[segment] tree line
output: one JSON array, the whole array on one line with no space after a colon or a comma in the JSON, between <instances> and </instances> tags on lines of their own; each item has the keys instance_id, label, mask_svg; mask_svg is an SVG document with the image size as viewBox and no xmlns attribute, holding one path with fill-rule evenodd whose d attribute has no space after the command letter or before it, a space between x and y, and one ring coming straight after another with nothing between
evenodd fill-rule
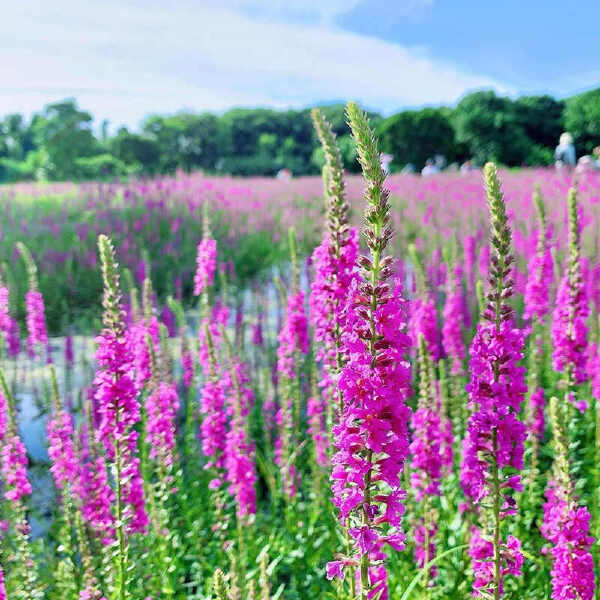
<instances>
[{"instance_id":1,"label":"tree line","mask_svg":"<svg viewBox=\"0 0 600 600\"><path fill-rule=\"evenodd\" d=\"M69 99L47 106L28 121L22 114L9 114L0 121L0 183L29 180L82 180L170 174L178 170L228 174L239 176L274 175L281 169L288 169L295 175L319 174L325 159L312 127L309 110L232 109L222 114L183 112L171 115L153 115L144 120L138 132L121 126L114 134L108 134L108 123L104 120L98 134L94 131L92 114L78 107L76 100ZM579 155L590 153L600 142L600 92L599 88L561 101L547 95L520 97L514 100L488 91L480 91L464 96L456 106L403 111L386 118L370 112L371 121L381 141L382 150L393 156L392 168L397 171L409 163L419 170L431 156L442 154L450 163L471 159L480 164L492 160L510 167L552 164L554 148L562 131L571 131ZM359 169L341 103L320 107L338 137L345 165L351 172Z\"/></svg>"}]
</instances>

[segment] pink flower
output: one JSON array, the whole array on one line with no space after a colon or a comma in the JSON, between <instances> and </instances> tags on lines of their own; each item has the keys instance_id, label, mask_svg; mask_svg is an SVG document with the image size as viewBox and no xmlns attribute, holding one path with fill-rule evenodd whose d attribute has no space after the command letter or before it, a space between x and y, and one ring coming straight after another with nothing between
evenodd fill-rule
<instances>
[{"instance_id":1,"label":"pink flower","mask_svg":"<svg viewBox=\"0 0 600 600\"><path fill-rule=\"evenodd\" d=\"M334 428L336 451L332 459L333 503L339 510L340 520L345 524L350 517L350 523L362 511L365 499L366 474L371 471L370 481L384 484L380 492L371 494L371 504L363 508L372 516L374 524L366 529L353 527L350 531L355 541L356 560L365 553L385 556L379 549L386 543L386 539L395 540L399 529L404 508L402 501L405 495L401 488L401 473L409 451L408 432L409 409L404 402L410 393L410 367L405 358L411 340L404 332L406 328L406 303L398 286L391 292L382 285L374 324L381 348L374 363L369 351L367 323L365 309L366 297L354 284L349 297L352 302L348 317L349 328L344 340L344 348L348 361L342 371L339 383L344 401L340 422ZM369 571L372 583L381 591L385 589L385 568L374 566ZM372 463L367 457L372 454L374 458Z\"/></svg>"},{"instance_id":2,"label":"pink flower","mask_svg":"<svg viewBox=\"0 0 600 600\"><path fill-rule=\"evenodd\" d=\"M542 254L536 253L530 260L527 271L528 275L524 298L525 308L523 317L529 319L534 318L541 319L548 313L550 301L550 292L554 277L554 267L552 255L550 249L546 249Z\"/></svg>"},{"instance_id":3,"label":"pink flower","mask_svg":"<svg viewBox=\"0 0 600 600\"><path fill-rule=\"evenodd\" d=\"M138 390L141 390L151 377L151 364L150 351L148 345L148 335L155 347L159 346L159 322L155 316L151 316L148 320L141 320L136 323L129 329L127 334L130 339L130 345L132 353L132 359L135 372L135 384Z\"/></svg>"},{"instance_id":4,"label":"pink flower","mask_svg":"<svg viewBox=\"0 0 600 600\"><path fill-rule=\"evenodd\" d=\"M425 299L415 298L411 304L411 314L409 324L409 329L413 347L417 347L419 334L424 336L428 351L433 360L437 361L440 357L439 342L437 324L437 315L434 300L430 297Z\"/></svg>"},{"instance_id":5,"label":"pink flower","mask_svg":"<svg viewBox=\"0 0 600 600\"><path fill-rule=\"evenodd\" d=\"M205 384L201 392L200 405L200 409L203 416L201 427L201 431L202 447L204 455L210 459L206 466L217 470L217 472L222 472L224 465L224 457L226 437L227 415L225 409L225 397L222 382L209 379Z\"/></svg>"},{"instance_id":6,"label":"pink flower","mask_svg":"<svg viewBox=\"0 0 600 600\"><path fill-rule=\"evenodd\" d=\"M0 600L7 600L6 589L5 587L4 576L3 570L1 564L0 566Z\"/></svg>"},{"instance_id":7,"label":"pink flower","mask_svg":"<svg viewBox=\"0 0 600 600\"><path fill-rule=\"evenodd\" d=\"M214 275L216 267L216 241L211 238L205 238L198 244L197 251L197 269L194 278L194 295L199 296L212 285L214 279Z\"/></svg>"},{"instance_id":8,"label":"pink flower","mask_svg":"<svg viewBox=\"0 0 600 600\"><path fill-rule=\"evenodd\" d=\"M463 310L466 301L462 289L462 272L460 266L456 265L453 275L448 277L447 293L443 313L442 337L443 347L445 352L451 360L451 375L460 375L464 373L462 362L465 356L465 345L462 330L465 325Z\"/></svg>"},{"instance_id":9,"label":"pink flower","mask_svg":"<svg viewBox=\"0 0 600 600\"><path fill-rule=\"evenodd\" d=\"M74 432L72 418L70 414L61 409L47 422L48 448L48 453L52 463L51 469L57 489L63 489L66 484L71 486L77 483L80 475L80 466L76 456L73 441Z\"/></svg>"},{"instance_id":10,"label":"pink flower","mask_svg":"<svg viewBox=\"0 0 600 600\"><path fill-rule=\"evenodd\" d=\"M27 477L27 464L28 464L25 447L18 435L9 433L4 439L0 453L0 472L3 479L5 490L5 498L12 502L18 502L25 496L32 494L32 489Z\"/></svg>"},{"instance_id":11,"label":"pink flower","mask_svg":"<svg viewBox=\"0 0 600 600\"><path fill-rule=\"evenodd\" d=\"M320 393L316 393L318 394L307 399L307 413L309 425L309 429L315 446L316 458L317 465L324 466L328 464L327 448L328 444L328 437L325 428L325 403Z\"/></svg>"},{"instance_id":12,"label":"pink flower","mask_svg":"<svg viewBox=\"0 0 600 600\"><path fill-rule=\"evenodd\" d=\"M523 367L517 366L522 357L524 331L514 328L512 321L502 321L499 331L493 323L480 324L471 347L471 381L466 387L471 404L475 410L468 422L467 434L463 446L463 460L461 472L461 483L465 494L477 502L487 495L488 464L483 455L492 453L492 431L496 430L497 447L496 458L500 469L510 466L518 470L523 469L523 454L526 431L523 423L517 418L526 389ZM498 381L495 380L495 363L499 370Z\"/></svg>"},{"instance_id":13,"label":"pink flower","mask_svg":"<svg viewBox=\"0 0 600 600\"><path fill-rule=\"evenodd\" d=\"M292 379L296 376L294 361L295 352L298 351L304 354L308 353L310 343L308 333L308 327L307 320L304 308L304 292L301 290L289 296L287 302L286 313L283 326L278 337L279 341L279 345L277 354L278 358L277 367L280 374Z\"/></svg>"},{"instance_id":14,"label":"pink flower","mask_svg":"<svg viewBox=\"0 0 600 600\"><path fill-rule=\"evenodd\" d=\"M27 457L25 447L11 422L10 409L6 398L0 388L0 472L4 485L4 495L7 500L16 503L33 492L27 476Z\"/></svg>"},{"instance_id":15,"label":"pink flower","mask_svg":"<svg viewBox=\"0 0 600 600\"><path fill-rule=\"evenodd\" d=\"M150 446L150 458L157 459L164 467L171 469L173 462L173 455L175 447L175 420L179 407L179 399L174 385L164 382L160 382L156 389L152 390L146 401L147 416L146 421L147 441Z\"/></svg>"},{"instance_id":16,"label":"pink flower","mask_svg":"<svg viewBox=\"0 0 600 600\"><path fill-rule=\"evenodd\" d=\"M595 591L595 580L593 559L590 549L594 541L593 537L589 535L591 516L586 507L579 507L572 501L568 503L564 490L555 481L550 481L546 493L547 501L544 505L544 519L540 529L543 536L552 543L553 568L551 572L553 593L552 598L556 600L593 600Z\"/></svg>"},{"instance_id":17,"label":"pink flower","mask_svg":"<svg viewBox=\"0 0 600 600\"><path fill-rule=\"evenodd\" d=\"M528 425L530 434L538 438L539 441L542 442L545 434L546 424L544 411L546 402L544 388L538 388L530 395L531 421Z\"/></svg>"},{"instance_id":18,"label":"pink flower","mask_svg":"<svg viewBox=\"0 0 600 600\"><path fill-rule=\"evenodd\" d=\"M81 481L76 490L82 502L82 515L91 528L100 538L105 545L109 545L115 539L115 520L111 511L111 506L116 498L109 484L108 473L104 459L100 456L82 465L81 472Z\"/></svg>"},{"instance_id":19,"label":"pink flower","mask_svg":"<svg viewBox=\"0 0 600 600\"><path fill-rule=\"evenodd\" d=\"M194 358L192 353L189 349L185 349L182 353L181 360L182 364L183 376L183 383L186 388L190 387L193 381L194 373Z\"/></svg>"},{"instance_id":20,"label":"pink flower","mask_svg":"<svg viewBox=\"0 0 600 600\"><path fill-rule=\"evenodd\" d=\"M552 334L554 347L553 358L553 366L555 370L563 372L567 367L571 367L574 383L579 384L585 382L588 376L586 371L587 329L586 320L589 314L589 307L583 284L573 288L567 271L561 282L557 295L556 306L553 313Z\"/></svg>"},{"instance_id":21,"label":"pink flower","mask_svg":"<svg viewBox=\"0 0 600 600\"><path fill-rule=\"evenodd\" d=\"M226 435L225 458L224 465L230 494L235 498L238 518L243 519L249 515L256 513L256 487L257 476L255 462L255 447L248 435L246 418L250 408L254 401L254 394L248 385L249 381L243 364L234 358L231 365L231 371L226 372L224 379L227 391L227 412L231 417L229 430Z\"/></svg>"},{"instance_id":22,"label":"pink flower","mask_svg":"<svg viewBox=\"0 0 600 600\"><path fill-rule=\"evenodd\" d=\"M44 304L42 295L39 291L29 290L26 294L25 300L27 313L26 319L29 337L28 338L28 347L33 351L36 345L47 346L48 342L48 336L46 326Z\"/></svg>"}]
</instances>

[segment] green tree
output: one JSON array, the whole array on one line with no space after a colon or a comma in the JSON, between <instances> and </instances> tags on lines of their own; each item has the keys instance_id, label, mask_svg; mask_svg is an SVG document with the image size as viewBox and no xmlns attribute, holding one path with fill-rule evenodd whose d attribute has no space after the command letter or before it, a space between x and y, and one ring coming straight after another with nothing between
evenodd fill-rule
<instances>
[{"instance_id":1,"label":"green tree","mask_svg":"<svg viewBox=\"0 0 600 600\"><path fill-rule=\"evenodd\" d=\"M383 152L389 153L394 156L393 164L399 168L409 163L413 163L417 169L422 169L427 159L437 154L441 154L451 161L457 159L455 136L454 130L448 117L439 109L428 108L418 111L405 111L394 115L384 120L377 129Z\"/></svg>"},{"instance_id":2,"label":"green tree","mask_svg":"<svg viewBox=\"0 0 600 600\"><path fill-rule=\"evenodd\" d=\"M565 118L565 129L574 136L576 147L578 154L591 153L594 147L600 144L600 88L581 94L574 96L566 101Z\"/></svg>"},{"instance_id":3,"label":"green tree","mask_svg":"<svg viewBox=\"0 0 600 600\"><path fill-rule=\"evenodd\" d=\"M78 158L93 156L102 152L100 145L92 131L92 116L87 112L79 110L75 100L69 99L46 106L42 113L34 116L31 126L36 146L43 148L49 158L45 167L47 178L55 180L65 180L78 177L76 162Z\"/></svg>"},{"instance_id":4,"label":"green tree","mask_svg":"<svg viewBox=\"0 0 600 600\"><path fill-rule=\"evenodd\" d=\"M513 166L523 164L531 149L532 143L524 131L523 124L519 118L513 101L508 98L497 96L493 91L482 91L467 95L459 102L452 115L452 120L456 133L456 138L459 143L464 143L470 154L478 163L482 164L490 160Z\"/></svg>"},{"instance_id":5,"label":"green tree","mask_svg":"<svg viewBox=\"0 0 600 600\"><path fill-rule=\"evenodd\" d=\"M532 142L543 147L552 148L558 143L558 138L564 129L563 116L565 106L564 102L555 99L547 95L539 96L524 96L517 99L514 104L520 124L526 134Z\"/></svg>"},{"instance_id":6,"label":"green tree","mask_svg":"<svg viewBox=\"0 0 600 600\"><path fill-rule=\"evenodd\" d=\"M223 138L219 120L216 116L208 113L199 114L187 113L179 113L168 117L156 115L151 116L144 122L142 130L146 137L154 142L160 150L159 163L159 170L164 173L171 173L178 169L189 171L196 169L214 170L221 155Z\"/></svg>"},{"instance_id":7,"label":"green tree","mask_svg":"<svg viewBox=\"0 0 600 600\"><path fill-rule=\"evenodd\" d=\"M159 143L154 139L135 133L130 132L126 127L122 127L118 131L116 135L108 141L108 146L112 155L124 163L129 166L130 171L136 173L143 173L152 175L158 173L160 167L161 149Z\"/></svg>"}]
</instances>

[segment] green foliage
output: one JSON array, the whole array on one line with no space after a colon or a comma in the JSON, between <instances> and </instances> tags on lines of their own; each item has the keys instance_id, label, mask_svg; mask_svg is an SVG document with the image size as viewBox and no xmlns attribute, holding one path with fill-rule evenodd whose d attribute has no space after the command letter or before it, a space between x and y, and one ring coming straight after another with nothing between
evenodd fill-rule
<instances>
[{"instance_id":1,"label":"green foliage","mask_svg":"<svg viewBox=\"0 0 600 600\"><path fill-rule=\"evenodd\" d=\"M397 167L402 167L408 163L413 163L416 168L420 170L425 164L426 160L437 154L441 154L451 161L459 160L467 157L464 151L456 144L454 130L445 111L432 108L427 108L419 111L406 111L392 116L382 122L378 130L378 134L383 150L394 157L393 164Z\"/></svg>"},{"instance_id":2,"label":"green foliage","mask_svg":"<svg viewBox=\"0 0 600 600\"><path fill-rule=\"evenodd\" d=\"M78 159L92 156L101 152L99 144L91 130L92 116L87 112L79 110L74 100L65 100L58 103L48 105L41 114L35 115L31 124L31 128L37 147L44 148L48 156L48 161L45 166L46 178L53 180L66 180L74 176L73 166Z\"/></svg>"},{"instance_id":3,"label":"green foliage","mask_svg":"<svg viewBox=\"0 0 600 600\"><path fill-rule=\"evenodd\" d=\"M323 152L312 126L309 110L232 109L219 116L208 113L181 112L171 115L152 115L145 120L139 133L122 127L111 136L107 121L102 121L100 136L94 134L91 114L79 109L74 99L69 99L47 106L28 123L21 114L10 114L0 121L0 182L59 180L113 179L133 175L173 174L176 170L231 174L235 176L274 175L283 167L297 176L320 174L324 161ZM374 112L366 114L380 138L382 150L393 155L393 167L398 168L410 162L420 169L428 158L441 153L450 162L473 158L480 164L492 160L508 166L552 164L554 148L562 130L573 132L578 153L590 152L600 141L600 88L562 101L547 95L521 97L513 100L490 91L480 91L465 96L455 108L445 107L403 111L385 118ZM332 126L347 172L360 172L355 149L345 118L343 103L317 107Z\"/></svg>"},{"instance_id":4,"label":"green foliage","mask_svg":"<svg viewBox=\"0 0 600 600\"><path fill-rule=\"evenodd\" d=\"M563 101L559 101L547 95L540 96L526 96L518 98L514 103L517 114L523 128L529 139L536 145L547 148L551 148L556 145L560 135L564 130L563 116L565 105Z\"/></svg>"},{"instance_id":5,"label":"green foliage","mask_svg":"<svg viewBox=\"0 0 600 600\"><path fill-rule=\"evenodd\" d=\"M113 179L116 177L127 175L129 170L126 164L117 158L107 153L103 153L95 156L78 158L74 160L75 171L78 175L78 179L89 180L94 180Z\"/></svg>"},{"instance_id":6,"label":"green foliage","mask_svg":"<svg viewBox=\"0 0 600 600\"><path fill-rule=\"evenodd\" d=\"M472 155L479 164L491 160L504 163L509 166L521 165L525 160L531 143L524 130L513 102L509 98L497 96L493 91L482 91L465 96L458 104L452 116L457 141L466 145Z\"/></svg>"},{"instance_id":7,"label":"green foliage","mask_svg":"<svg viewBox=\"0 0 600 600\"><path fill-rule=\"evenodd\" d=\"M566 129L571 132L574 137L576 145L580 151L579 153L591 153L594 147L600 144L600 88L572 97L566 101L566 107L564 116Z\"/></svg>"},{"instance_id":8,"label":"green foliage","mask_svg":"<svg viewBox=\"0 0 600 600\"><path fill-rule=\"evenodd\" d=\"M223 128L216 116L209 114L180 113L175 115L166 117L155 115L148 118L143 125L142 130L148 140L154 143L154 147L159 149L158 156L154 158L154 149L149 145L142 146L140 139L136 140L136 150L147 156L146 160L153 159L156 163L158 171L162 173L172 173L178 168L187 171L195 169L202 169L214 171L226 140L223 137Z\"/></svg>"}]
</instances>

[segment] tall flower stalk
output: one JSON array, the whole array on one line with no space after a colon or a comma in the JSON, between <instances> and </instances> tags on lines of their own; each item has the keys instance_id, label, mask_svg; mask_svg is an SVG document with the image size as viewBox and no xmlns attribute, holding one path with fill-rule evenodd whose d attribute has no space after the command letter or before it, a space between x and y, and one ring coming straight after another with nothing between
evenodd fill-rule
<instances>
[{"instance_id":1,"label":"tall flower stalk","mask_svg":"<svg viewBox=\"0 0 600 600\"><path fill-rule=\"evenodd\" d=\"M245 373L245 366L234 353L233 347L224 328L222 334L225 341L228 358L228 412L230 416L230 425L226 437L225 460L226 478L230 485L230 492L236 502L236 512L239 524L247 524L251 516L256 513L256 491L255 487L257 478L255 462L255 448L249 436L247 418L251 407L254 402L254 396L252 391L248 386L248 380Z\"/></svg>"},{"instance_id":2,"label":"tall flower stalk","mask_svg":"<svg viewBox=\"0 0 600 600\"><path fill-rule=\"evenodd\" d=\"M27 349L31 357L34 357L38 348L47 348L48 344L48 337L46 325L44 301L41 293L38 288L37 267L27 247L23 243L17 242L17 248L23 259L26 265L29 283L29 289L26 295L25 299L27 314L26 318L28 334L27 343ZM50 356L48 352L48 360L50 360Z\"/></svg>"},{"instance_id":3,"label":"tall flower stalk","mask_svg":"<svg viewBox=\"0 0 600 600\"><path fill-rule=\"evenodd\" d=\"M16 542L16 565L18 569L17 587L14 591L14 597L20 600L41 600L42 596L30 546L30 527L26 517L25 499L32 494L32 488L27 475L27 457L25 447L19 436L16 420L14 400L9 390L2 370L0 370L0 476L4 485L4 498L8 501L13 523Z\"/></svg>"},{"instance_id":4,"label":"tall flower stalk","mask_svg":"<svg viewBox=\"0 0 600 600\"><path fill-rule=\"evenodd\" d=\"M416 293L410 307L409 330L415 352L418 347L419 336L423 334L429 356L436 362L439 358L439 344L437 324L437 314L434 300L429 290L422 258L419 254L414 244L410 244L408 250L414 270Z\"/></svg>"},{"instance_id":5,"label":"tall flower stalk","mask_svg":"<svg viewBox=\"0 0 600 600\"><path fill-rule=\"evenodd\" d=\"M516 513L515 500L505 492L510 488L521 491L519 471L523 468L523 454L526 431L523 424L518 418L526 388L523 368L516 365L522 357L524 332L514 326L513 310L507 301L513 294L511 242L511 232L495 165L489 163L483 168L491 221L491 260L487 304L471 346L470 381L466 388L474 412L469 419L467 433L464 442L461 482L466 495L481 506L480 527L474 529L469 550L475 575L474 590L476 594L490 595L496 600L503 594L503 579L507 574L520 575L523 558L520 541L510 535L504 541L501 526L503 518Z\"/></svg>"},{"instance_id":6,"label":"tall flower stalk","mask_svg":"<svg viewBox=\"0 0 600 600\"><path fill-rule=\"evenodd\" d=\"M19 354L20 348L19 327L17 321L10 315L10 289L0 276L0 358L4 357L5 350L7 355L13 357Z\"/></svg>"},{"instance_id":7,"label":"tall flower stalk","mask_svg":"<svg viewBox=\"0 0 600 600\"><path fill-rule=\"evenodd\" d=\"M412 415L411 422L413 437L410 447L411 457L411 487L414 491L416 500L420 506L421 517L415 530L415 555L418 568L424 569L424 587L428 592L431 582L437 575L435 567L429 568L429 562L435 558L435 546L434 539L437 532L437 516L432 500L441 494L441 481L445 469L452 466L451 440L447 440L446 424L442 418L436 385L433 373L433 366L424 336L420 332L418 341L419 387L418 409ZM448 458L448 441L450 453Z\"/></svg>"},{"instance_id":8,"label":"tall flower stalk","mask_svg":"<svg viewBox=\"0 0 600 600\"><path fill-rule=\"evenodd\" d=\"M587 402L583 399L576 399L575 386L586 381L588 376L586 368L587 360L587 338L588 332L586 321L589 314L589 304L582 274L580 242L581 230L576 189L571 187L568 196L568 219L569 225L567 266L557 294L556 306L553 313L552 331L553 345L553 366L555 370L563 373L563 383L568 401L583 412L587 407Z\"/></svg>"},{"instance_id":9,"label":"tall flower stalk","mask_svg":"<svg viewBox=\"0 0 600 600\"><path fill-rule=\"evenodd\" d=\"M132 353L125 331L118 272L112 243L105 235L99 235L98 242L104 286L103 307L103 332L96 338L97 346L96 357L99 369L94 382L96 387L95 395L100 416L98 434L108 460L112 467L116 490L116 541L113 554L116 575L112 587L112 600L125 600L131 597L130 586L131 570L128 539L131 534L146 531L148 518L145 508L144 487L140 472L140 463L137 453L138 433L135 428L140 419L140 410L134 378Z\"/></svg>"},{"instance_id":10,"label":"tall flower stalk","mask_svg":"<svg viewBox=\"0 0 600 600\"><path fill-rule=\"evenodd\" d=\"M72 484L76 485L80 477L80 465L76 455L74 440L74 429L71 415L66 411L60 398L54 365L50 365L50 375L52 402L52 414L47 424L48 448L48 454L52 462L51 471L61 499L62 521L59 537L61 558L58 565L57 574L57 586L65 600L74 600L78 595L78 574L76 554L76 545L74 537L74 509L73 498L71 494Z\"/></svg>"},{"instance_id":11,"label":"tall flower stalk","mask_svg":"<svg viewBox=\"0 0 600 600\"><path fill-rule=\"evenodd\" d=\"M300 405L300 384L301 370L300 357L308 353L310 346L308 331L308 324L304 305L305 295L299 285L299 271L295 245L295 233L290 230L290 249L293 271L292 293L287 296L284 321L278 337L279 344L277 350L277 370L280 383L280 406L276 417L279 427L279 436L276 441L275 454L276 465L280 466L283 494L286 499L291 500L295 497L297 490L295 458L299 449L294 450L293 444L300 441L301 410Z\"/></svg>"},{"instance_id":12,"label":"tall flower stalk","mask_svg":"<svg viewBox=\"0 0 600 600\"><path fill-rule=\"evenodd\" d=\"M358 229L349 226L349 205L346 200L341 155L331 125L318 109L312 109L311 116L325 156L326 163L323 170L326 216L326 232L321 243L314 251L312 257L315 273L309 298L310 322L314 329L314 338L317 343L316 359L322 362L324 372L319 383L326 405L327 421L330 428L334 424L333 411L342 412L342 396L336 384L345 362L342 337L347 327L347 298L351 283L357 276L355 266L358 255ZM313 397L313 410L318 412L318 398Z\"/></svg>"},{"instance_id":13,"label":"tall flower stalk","mask_svg":"<svg viewBox=\"0 0 600 600\"><path fill-rule=\"evenodd\" d=\"M553 566L551 573L553 594L553 599L593 600L595 593L595 585L594 562L590 549L595 540L590 534L590 524L591 516L587 508L578 504L575 494L570 472L566 426L568 419L568 404L562 403L553 396L550 400L550 412L553 434L554 458L552 476L548 483L546 493L547 501L544 505L544 518L541 527L542 535L552 544L551 551Z\"/></svg>"},{"instance_id":14,"label":"tall flower stalk","mask_svg":"<svg viewBox=\"0 0 600 600\"><path fill-rule=\"evenodd\" d=\"M550 247L550 233L547 223L545 205L538 185L533 195L538 217L538 227L536 252L529 262L527 280L524 297L525 306L524 318L531 320L531 333L529 343L529 356L527 374L528 391L525 418L528 434L529 458L529 472L527 478L527 487L530 502L536 489L536 481L539 474L538 464L539 450L545 431L545 412L546 396L540 380L542 364L544 357L544 346L543 331L550 304L550 296L554 272L553 259Z\"/></svg>"},{"instance_id":15,"label":"tall flower stalk","mask_svg":"<svg viewBox=\"0 0 600 600\"><path fill-rule=\"evenodd\" d=\"M344 338L344 351L349 358L341 373L339 385L344 400L339 423L334 426L336 452L333 457L333 503L338 509L341 522L348 532L350 541L348 552L327 564L328 577L343 577L348 569L352 577L357 569L360 584L359 599L388 598L385 545L389 545L396 550L403 550L405 536L401 528L405 494L401 487L401 476L408 453L408 425L410 410L404 402L410 393L410 367L405 358L410 342L406 333L406 305L399 286L390 287L393 259L384 253L393 233L390 222L388 192L384 188L385 174L381 167L378 148L366 116L355 103L349 103L346 112L367 186L365 193L367 202L364 233L369 255L360 257L361 277L353 286L348 318L350 326Z\"/></svg>"}]
</instances>

